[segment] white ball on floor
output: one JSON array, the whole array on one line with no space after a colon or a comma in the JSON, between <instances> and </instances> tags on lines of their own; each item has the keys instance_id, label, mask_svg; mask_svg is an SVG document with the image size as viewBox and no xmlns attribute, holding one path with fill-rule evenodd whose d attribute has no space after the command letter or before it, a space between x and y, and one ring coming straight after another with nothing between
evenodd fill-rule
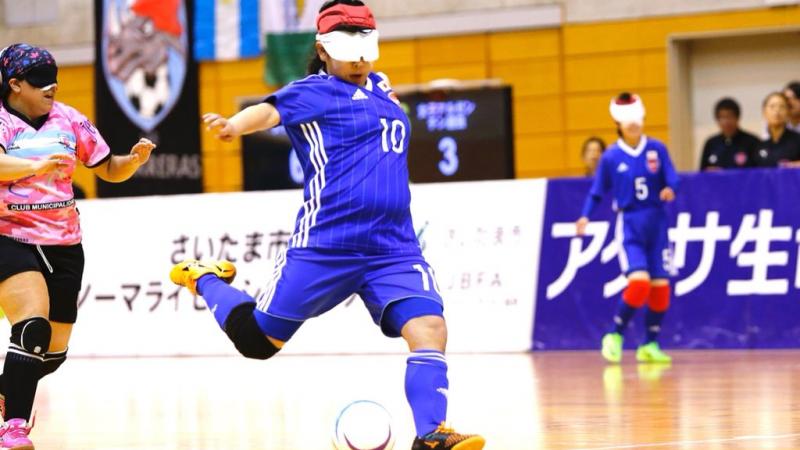
<instances>
[{"instance_id":1,"label":"white ball on floor","mask_svg":"<svg viewBox=\"0 0 800 450\"><path fill-rule=\"evenodd\" d=\"M335 422L333 441L335 450L392 450L396 438L393 434L391 414L381 405L371 400L357 400L345 406L339 414Z\"/></svg>"}]
</instances>

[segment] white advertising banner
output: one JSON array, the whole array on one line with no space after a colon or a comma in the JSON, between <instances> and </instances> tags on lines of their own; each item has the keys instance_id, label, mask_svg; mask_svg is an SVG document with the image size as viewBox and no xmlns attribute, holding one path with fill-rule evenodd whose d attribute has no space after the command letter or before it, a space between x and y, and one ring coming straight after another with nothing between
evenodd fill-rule
<instances>
[{"instance_id":1,"label":"white advertising banner","mask_svg":"<svg viewBox=\"0 0 800 450\"><path fill-rule=\"evenodd\" d=\"M235 262L239 273L233 285L256 297L265 286L277 253L287 245L302 198L301 191L213 194L80 201L86 260L83 288L79 297L79 315L70 347L71 355L134 356L216 355L237 353L201 300L171 284L167 275L173 263L186 258L224 258ZM519 180L511 181L412 185L412 212L426 259L435 268L449 326L449 352L485 352L528 351L531 346L536 285L546 185L546 180ZM285 348L284 353L367 353L407 351L402 339L385 339L358 298L351 298L324 316L307 321Z\"/></svg>"}]
</instances>

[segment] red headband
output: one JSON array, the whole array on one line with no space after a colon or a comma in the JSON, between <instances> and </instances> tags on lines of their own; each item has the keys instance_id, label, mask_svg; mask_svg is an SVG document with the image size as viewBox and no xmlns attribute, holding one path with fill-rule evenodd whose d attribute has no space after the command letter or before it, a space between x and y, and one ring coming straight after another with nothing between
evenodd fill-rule
<instances>
[{"instance_id":1,"label":"red headband","mask_svg":"<svg viewBox=\"0 0 800 450\"><path fill-rule=\"evenodd\" d=\"M361 27L371 29L376 29L377 27L375 19L369 7L365 6L355 6L339 4L335 6L327 9L320 13L317 18L317 29L320 34L325 34L331 32L337 27L343 25Z\"/></svg>"}]
</instances>

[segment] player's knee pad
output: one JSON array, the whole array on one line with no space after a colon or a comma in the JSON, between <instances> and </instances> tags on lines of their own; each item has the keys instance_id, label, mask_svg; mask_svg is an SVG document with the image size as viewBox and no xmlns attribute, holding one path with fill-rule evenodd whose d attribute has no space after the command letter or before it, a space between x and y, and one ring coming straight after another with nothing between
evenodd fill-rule
<instances>
[{"instance_id":1,"label":"player's knee pad","mask_svg":"<svg viewBox=\"0 0 800 450\"><path fill-rule=\"evenodd\" d=\"M40 317L36 317L24 320L12 326L11 335L11 344L17 346L22 350L31 354L43 357L48 350L52 333L51 326L48 320Z\"/></svg>"},{"instance_id":2,"label":"player's knee pad","mask_svg":"<svg viewBox=\"0 0 800 450\"><path fill-rule=\"evenodd\" d=\"M628 286L623 292L622 297L625 303L634 308L641 308L647 300L651 289L650 281L642 279L630 279Z\"/></svg>"},{"instance_id":3,"label":"player's knee pad","mask_svg":"<svg viewBox=\"0 0 800 450\"><path fill-rule=\"evenodd\" d=\"M67 349L61 352L48 353L44 355L44 363L42 367L42 372L41 377L46 376L56 371L65 361L67 357Z\"/></svg>"},{"instance_id":4,"label":"player's knee pad","mask_svg":"<svg viewBox=\"0 0 800 450\"><path fill-rule=\"evenodd\" d=\"M670 285L664 285L652 286L648 305L650 309L656 312L664 312L668 310L670 304L671 292Z\"/></svg>"},{"instance_id":5,"label":"player's knee pad","mask_svg":"<svg viewBox=\"0 0 800 450\"><path fill-rule=\"evenodd\" d=\"M253 314L255 303L247 303L234 308L226 320L224 330L237 349L246 358L265 360L275 355L281 349L272 343L258 325Z\"/></svg>"}]
</instances>

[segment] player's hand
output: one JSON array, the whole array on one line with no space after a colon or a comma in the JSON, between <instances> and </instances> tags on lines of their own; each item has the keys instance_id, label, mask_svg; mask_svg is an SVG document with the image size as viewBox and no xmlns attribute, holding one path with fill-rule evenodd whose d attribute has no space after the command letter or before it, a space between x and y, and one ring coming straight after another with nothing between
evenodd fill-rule
<instances>
[{"instance_id":1,"label":"player's hand","mask_svg":"<svg viewBox=\"0 0 800 450\"><path fill-rule=\"evenodd\" d=\"M585 230L590 220L586 217L582 217L576 221L576 235L580 237L580 236L584 236L585 232Z\"/></svg>"},{"instance_id":2,"label":"player's hand","mask_svg":"<svg viewBox=\"0 0 800 450\"><path fill-rule=\"evenodd\" d=\"M660 193L660 199L665 202L672 202L675 198L675 192L669 187L665 187L667 188L662 189Z\"/></svg>"},{"instance_id":3,"label":"player's hand","mask_svg":"<svg viewBox=\"0 0 800 450\"><path fill-rule=\"evenodd\" d=\"M146 163L149 159L151 153L156 146L153 142L145 138L141 138L131 149L130 154L134 163L138 165L142 165Z\"/></svg>"},{"instance_id":4,"label":"player's hand","mask_svg":"<svg viewBox=\"0 0 800 450\"><path fill-rule=\"evenodd\" d=\"M58 171L59 170L68 167L74 159L72 156L65 154L55 154L47 157L47 158L40 160L32 161L31 166L32 174L36 176Z\"/></svg>"},{"instance_id":5,"label":"player's hand","mask_svg":"<svg viewBox=\"0 0 800 450\"><path fill-rule=\"evenodd\" d=\"M207 113L202 116L203 123L206 127L206 130L215 133L216 138L224 142L230 142L238 136L238 132L229 120L216 113Z\"/></svg>"}]
</instances>

